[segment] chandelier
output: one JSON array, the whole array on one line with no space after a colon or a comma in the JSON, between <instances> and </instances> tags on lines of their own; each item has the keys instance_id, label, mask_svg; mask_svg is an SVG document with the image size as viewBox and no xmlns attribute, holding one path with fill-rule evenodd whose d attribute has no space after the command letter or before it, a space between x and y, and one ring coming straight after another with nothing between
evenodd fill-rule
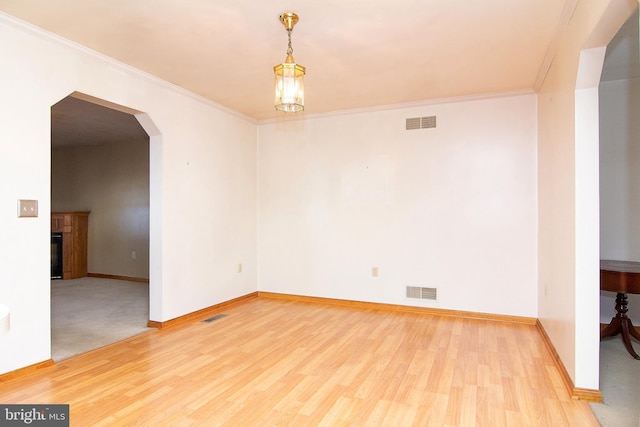
<instances>
[{"instance_id":1,"label":"chandelier","mask_svg":"<svg viewBox=\"0 0 640 427\"><path fill-rule=\"evenodd\" d=\"M285 61L274 66L275 82L275 108L280 111L287 112L293 112L304 111L304 83L305 67L299 64L296 64L292 54L293 52L291 40L291 35L294 25L298 22L299 18L295 13L288 12L282 14L279 18L281 23L285 26L288 34L288 42L287 55Z\"/></svg>"}]
</instances>

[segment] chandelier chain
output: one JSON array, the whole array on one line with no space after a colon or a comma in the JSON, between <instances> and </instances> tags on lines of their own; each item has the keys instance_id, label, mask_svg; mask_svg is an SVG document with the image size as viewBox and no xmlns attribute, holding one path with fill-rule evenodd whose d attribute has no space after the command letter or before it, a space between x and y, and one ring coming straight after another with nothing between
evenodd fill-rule
<instances>
[{"instance_id":1,"label":"chandelier chain","mask_svg":"<svg viewBox=\"0 0 640 427\"><path fill-rule=\"evenodd\" d=\"M291 39L292 29L287 29L288 37L288 42L287 55L292 55L293 51Z\"/></svg>"}]
</instances>

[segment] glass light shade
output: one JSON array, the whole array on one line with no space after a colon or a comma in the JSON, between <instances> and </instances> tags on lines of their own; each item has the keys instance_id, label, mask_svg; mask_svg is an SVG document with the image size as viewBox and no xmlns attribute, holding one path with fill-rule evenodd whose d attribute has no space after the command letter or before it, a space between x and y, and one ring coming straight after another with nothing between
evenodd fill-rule
<instances>
[{"instance_id":1,"label":"glass light shade","mask_svg":"<svg viewBox=\"0 0 640 427\"><path fill-rule=\"evenodd\" d=\"M295 63L290 55L289 55L284 63L274 66L275 82L275 108L280 111L287 112L296 112L304 110L304 83L305 67Z\"/></svg>"}]
</instances>

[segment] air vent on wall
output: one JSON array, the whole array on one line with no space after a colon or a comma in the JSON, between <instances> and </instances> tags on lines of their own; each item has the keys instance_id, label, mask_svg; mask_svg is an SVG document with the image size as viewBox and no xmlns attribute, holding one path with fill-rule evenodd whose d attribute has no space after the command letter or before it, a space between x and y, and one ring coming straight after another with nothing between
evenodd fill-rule
<instances>
[{"instance_id":1,"label":"air vent on wall","mask_svg":"<svg viewBox=\"0 0 640 427\"><path fill-rule=\"evenodd\" d=\"M406 118L406 130L424 129L431 128L436 128L436 116L428 116L424 117Z\"/></svg>"},{"instance_id":2,"label":"air vent on wall","mask_svg":"<svg viewBox=\"0 0 640 427\"><path fill-rule=\"evenodd\" d=\"M406 286L406 298L420 299L437 300L437 288L424 287Z\"/></svg>"}]
</instances>

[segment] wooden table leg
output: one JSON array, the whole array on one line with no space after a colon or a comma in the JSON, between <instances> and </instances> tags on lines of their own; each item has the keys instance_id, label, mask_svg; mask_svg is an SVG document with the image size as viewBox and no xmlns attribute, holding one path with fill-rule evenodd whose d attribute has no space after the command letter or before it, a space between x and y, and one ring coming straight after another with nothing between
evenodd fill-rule
<instances>
[{"instance_id":1,"label":"wooden table leg","mask_svg":"<svg viewBox=\"0 0 640 427\"><path fill-rule=\"evenodd\" d=\"M628 301L626 293L617 293L616 302L616 309L617 313L608 326L601 331L601 340L608 337L618 335L616 334L621 333L624 345L627 350L635 359L640 360L640 356L635 352L632 346L630 335L639 340L640 340L640 334L634 327L631 321L626 314L628 310L627 305Z\"/></svg>"},{"instance_id":2,"label":"wooden table leg","mask_svg":"<svg viewBox=\"0 0 640 427\"><path fill-rule=\"evenodd\" d=\"M630 338L630 329L634 329L633 326L628 318L627 318L622 321L622 334L623 342L627 350L635 359L640 360L640 356L635 352L632 346Z\"/></svg>"},{"instance_id":3,"label":"wooden table leg","mask_svg":"<svg viewBox=\"0 0 640 427\"><path fill-rule=\"evenodd\" d=\"M601 340L616 335L622 331L620 317L615 316L617 317L613 317L609 325L606 326L601 332Z\"/></svg>"}]
</instances>

